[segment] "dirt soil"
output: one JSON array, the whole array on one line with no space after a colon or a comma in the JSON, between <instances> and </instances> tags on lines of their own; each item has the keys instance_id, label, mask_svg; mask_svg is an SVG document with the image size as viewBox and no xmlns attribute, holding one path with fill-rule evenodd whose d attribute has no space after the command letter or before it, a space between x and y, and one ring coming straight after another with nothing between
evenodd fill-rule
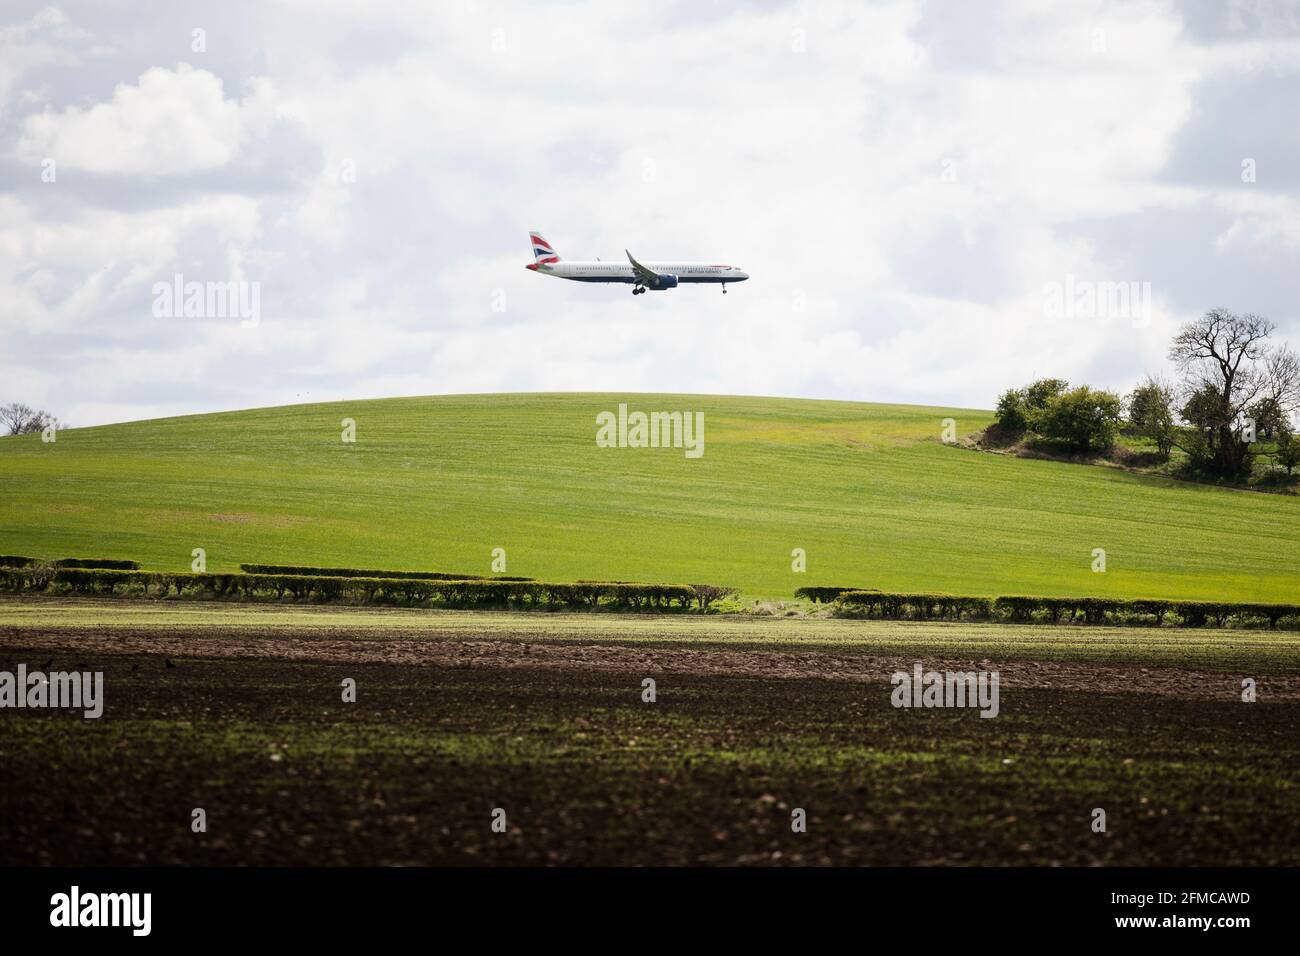
<instances>
[{"instance_id":1,"label":"dirt soil","mask_svg":"<svg viewBox=\"0 0 1300 956\"><path fill-rule=\"evenodd\" d=\"M1260 703L1242 704L1239 675L1154 665L922 658L926 670L999 670L1002 708L994 720L970 708L904 709L891 706L889 676L916 663L914 657L739 648L615 645L492 634L492 640L385 631L382 640L335 631L44 628L0 628L0 666L104 672L103 719L64 709L0 710L0 865L869 865L1300 865L1300 676L1259 677ZM1092 830L1093 808L1106 809L1107 831ZM656 679L657 701L643 699L643 678ZM498 808L509 817L505 832L491 828ZM206 831L191 827L195 809L205 812ZM356 700L342 699L347 680L355 680ZM802 811L807 829L791 828Z\"/></svg>"},{"instance_id":2,"label":"dirt soil","mask_svg":"<svg viewBox=\"0 0 1300 956\"><path fill-rule=\"evenodd\" d=\"M379 663L448 668L551 668L651 676L662 673L706 676L803 679L812 678L865 683L887 682L892 673L913 670L917 657L850 655L775 651L632 648L628 646L550 642L436 640L363 640L322 637L319 631L298 635L277 631L275 637L251 637L245 628L236 636L170 636L152 630L52 629L0 629L0 649L20 645L36 654L148 654L215 659L238 658L335 663ZM998 671L1002 688L1034 688L1105 693L1127 693L1209 700L1238 699L1243 677L1256 678L1257 692L1271 700L1300 700L1300 675L1274 676L1236 675L1173 667L926 657L921 662L926 671Z\"/></svg>"}]
</instances>

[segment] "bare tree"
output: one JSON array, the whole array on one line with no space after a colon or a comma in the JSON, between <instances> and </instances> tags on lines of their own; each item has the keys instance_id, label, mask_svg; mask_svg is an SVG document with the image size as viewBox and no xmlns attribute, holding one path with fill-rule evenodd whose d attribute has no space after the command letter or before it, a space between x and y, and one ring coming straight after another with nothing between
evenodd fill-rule
<instances>
[{"instance_id":1,"label":"bare tree","mask_svg":"<svg viewBox=\"0 0 1300 956\"><path fill-rule=\"evenodd\" d=\"M1276 410L1278 415L1287 420L1293 419L1300 410L1300 358L1288 346L1284 345L1272 351L1265 364L1263 400Z\"/></svg>"},{"instance_id":2,"label":"bare tree","mask_svg":"<svg viewBox=\"0 0 1300 956\"><path fill-rule=\"evenodd\" d=\"M9 435L39 433L52 426L56 428L62 427L56 418L51 414L42 410L34 409L24 403L15 402L0 406L0 428L6 429Z\"/></svg>"},{"instance_id":3,"label":"bare tree","mask_svg":"<svg viewBox=\"0 0 1300 956\"><path fill-rule=\"evenodd\" d=\"M1251 314L1237 315L1217 308L1183 327L1171 346L1169 355L1181 373L1180 385L1184 403L1179 413L1195 430L1182 444L1195 466L1223 477L1237 477L1249 471L1251 450L1245 431L1245 417L1263 399L1272 399L1279 408L1294 409L1300 404L1300 365L1289 348L1270 346L1269 340L1277 327L1266 318Z\"/></svg>"}]
</instances>

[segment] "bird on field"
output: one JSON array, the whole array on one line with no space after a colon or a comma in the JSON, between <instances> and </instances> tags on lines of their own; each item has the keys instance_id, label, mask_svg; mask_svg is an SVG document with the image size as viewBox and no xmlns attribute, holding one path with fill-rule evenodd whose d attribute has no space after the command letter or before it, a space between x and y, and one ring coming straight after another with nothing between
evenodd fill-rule
<instances>
[{"instance_id":1,"label":"bird on field","mask_svg":"<svg viewBox=\"0 0 1300 956\"><path fill-rule=\"evenodd\" d=\"M164 658L165 667L169 669L173 669L177 666L168 658Z\"/></svg>"},{"instance_id":2,"label":"bird on field","mask_svg":"<svg viewBox=\"0 0 1300 956\"><path fill-rule=\"evenodd\" d=\"M51 657L45 662L41 666L41 670L49 670L55 658Z\"/></svg>"}]
</instances>

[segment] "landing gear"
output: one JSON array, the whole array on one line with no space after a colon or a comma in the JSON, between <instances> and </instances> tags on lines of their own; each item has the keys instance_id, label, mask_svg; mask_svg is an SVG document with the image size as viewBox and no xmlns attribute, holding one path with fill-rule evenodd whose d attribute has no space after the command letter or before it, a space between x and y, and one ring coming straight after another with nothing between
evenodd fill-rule
<instances>
[{"instance_id":1,"label":"landing gear","mask_svg":"<svg viewBox=\"0 0 1300 956\"><path fill-rule=\"evenodd\" d=\"M645 288L640 286L634 286L632 293L634 295L641 294L645 292Z\"/></svg>"},{"instance_id":2,"label":"landing gear","mask_svg":"<svg viewBox=\"0 0 1300 956\"><path fill-rule=\"evenodd\" d=\"M722 293L726 295L726 286L725 282L723 283L722 284Z\"/></svg>"}]
</instances>

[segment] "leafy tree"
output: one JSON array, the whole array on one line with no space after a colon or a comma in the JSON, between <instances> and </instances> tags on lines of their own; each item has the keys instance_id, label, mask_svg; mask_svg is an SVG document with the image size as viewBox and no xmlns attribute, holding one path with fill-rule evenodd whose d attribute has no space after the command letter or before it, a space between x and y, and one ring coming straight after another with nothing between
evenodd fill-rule
<instances>
[{"instance_id":1,"label":"leafy tree","mask_svg":"<svg viewBox=\"0 0 1300 956\"><path fill-rule=\"evenodd\" d=\"M1026 407L1039 411L1046 407L1049 400L1062 394L1068 387L1068 381L1052 378L1044 378L1038 380L1026 387L1024 391Z\"/></svg>"},{"instance_id":2,"label":"leafy tree","mask_svg":"<svg viewBox=\"0 0 1300 956\"><path fill-rule=\"evenodd\" d=\"M1179 411L1179 415L1190 427L1178 434L1177 445L1187 454L1189 464L1193 471L1209 473L1214 471L1216 452L1215 438L1219 433L1219 427L1224 418L1221 396L1213 387L1208 385L1189 395Z\"/></svg>"},{"instance_id":3,"label":"leafy tree","mask_svg":"<svg viewBox=\"0 0 1300 956\"><path fill-rule=\"evenodd\" d=\"M1050 400L1062 394L1068 387L1068 383L1061 379L1043 378L1021 389L1009 389L999 397L996 412L996 419L999 425L1014 432L1037 430L1037 422Z\"/></svg>"},{"instance_id":4,"label":"leafy tree","mask_svg":"<svg viewBox=\"0 0 1300 956\"><path fill-rule=\"evenodd\" d=\"M1175 434L1174 389L1164 381L1148 376L1130 395L1128 401L1128 415L1130 425L1137 433L1154 441L1162 458L1168 459L1173 446Z\"/></svg>"},{"instance_id":5,"label":"leafy tree","mask_svg":"<svg viewBox=\"0 0 1300 956\"><path fill-rule=\"evenodd\" d=\"M1248 414L1255 424L1257 437L1275 440L1285 433L1290 432L1290 424L1288 416L1276 399L1270 396L1262 399L1248 409Z\"/></svg>"},{"instance_id":6,"label":"leafy tree","mask_svg":"<svg viewBox=\"0 0 1300 956\"><path fill-rule=\"evenodd\" d=\"M1009 389L999 397L995 413L997 423L1005 429L1016 432L1022 432L1030 426L1026 412L1024 391L1020 389Z\"/></svg>"},{"instance_id":7,"label":"leafy tree","mask_svg":"<svg viewBox=\"0 0 1300 956\"><path fill-rule=\"evenodd\" d=\"M1090 388L1085 385L1050 397L1037 417L1034 429L1043 437L1083 452L1105 450L1113 444L1121 421L1122 403L1120 397L1112 392Z\"/></svg>"},{"instance_id":8,"label":"leafy tree","mask_svg":"<svg viewBox=\"0 0 1300 956\"><path fill-rule=\"evenodd\" d=\"M1291 476L1294 470L1300 463L1300 438L1292 432L1288 431L1279 435L1277 442L1276 459L1279 464L1285 467L1287 475Z\"/></svg>"}]
</instances>

